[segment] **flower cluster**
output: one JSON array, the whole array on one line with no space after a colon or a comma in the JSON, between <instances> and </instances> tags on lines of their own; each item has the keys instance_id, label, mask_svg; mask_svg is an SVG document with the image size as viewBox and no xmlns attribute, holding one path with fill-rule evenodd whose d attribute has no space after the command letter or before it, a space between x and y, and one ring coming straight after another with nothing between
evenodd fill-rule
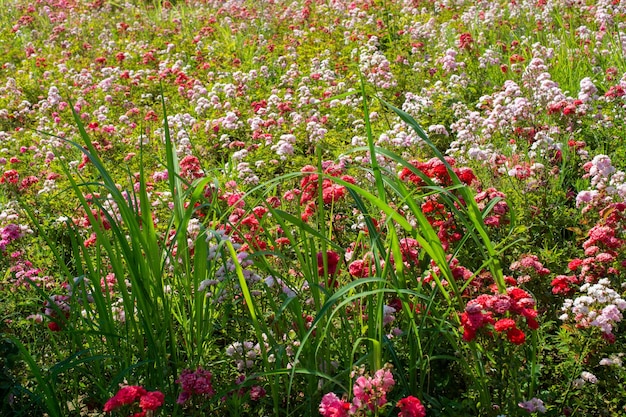
<instances>
[{"instance_id":1,"label":"flower cluster","mask_svg":"<svg viewBox=\"0 0 626 417\"><path fill-rule=\"evenodd\" d=\"M194 371L187 369L183 370L176 382L176 383L180 384L182 391L177 400L177 404L184 404L189 400L195 397L200 397L207 398L211 397L216 393L214 392L211 381L212 377L212 373L200 367Z\"/></svg>"},{"instance_id":2,"label":"flower cluster","mask_svg":"<svg viewBox=\"0 0 626 417\"><path fill-rule=\"evenodd\" d=\"M339 271L338 266L340 259L339 254L332 250L328 250L325 254L319 251L316 256L317 262L318 275L321 277L327 276L328 280L327 284L330 288L331 286L338 287L339 283L335 278Z\"/></svg>"},{"instance_id":3,"label":"flower cluster","mask_svg":"<svg viewBox=\"0 0 626 417\"><path fill-rule=\"evenodd\" d=\"M351 411L352 414L369 411L374 412L387 404L387 394L395 384L393 376L391 372L388 368L383 368L375 372L374 376L364 375L360 375L356 380L353 386L353 397Z\"/></svg>"},{"instance_id":4,"label":"flower cluster","mask_svg":"<svg viewBox=\"0 0 626 417\"><path fill-rule=\"evenodd\" d=\"M525 255L518 261L513 262L510 266L509 269L523 275L517 277L517 283L520 285L528 282L537 277L541 277L549 275L551 271L543 266L536 255Z\"/></svg>"},{"instance_id":5,"label":"flower cluster","mask_svg":"<svg viewBox=\"0 0 626 417\"><path fill-rule=\"evenodd\" d=\"M23 232L21 227L16 224L10 223L4 227L0 228L0 252L4 252L9 244L23 236Z\"/></svg>"},{"instance_id":6,"label":"flower cluster","mask_svg":"<svg viewBox=\"0 0 626 417\"><path fill-rule=\"evenodd\" d=\"M127 407L130 409L136 408L136 403L138 400L141 411L133 413L131 417L145 417L149 411L153 411L156 410L163 405L165 397L163 393L159 391L148 391L144 388L140 386L124 386L110 399L104 404L104 411L108 413L119 409L123 407Z\"/></svg>"},{"instance_id":7,"label":"flower cluster","mask_svg":"<svg viewBox=\"0 0 626 417\"><path fill-rule=\"evenodd\" d=\"M492 187L490 187L477 193L474 197L475 202L480 210L484 210L491 205L492 205L491 209L484 218L483 220L486 226L493 227L497 227L503 225L508 224L509 220L507 216L510 210L506 200L506 195L502 192Z\"/></svg>"},{"instance_id":8,"label":"flower cluster","mask_svg":"<svg viewBox=\"0 0 626 417\"><path fill-rule=\"evenodd\" d=\"M547 410L542 400L537 398L533 398L527 401L521 402L518 404L520 408L530 413L539 412L544 414Z\"/></svg>"},{"instance_id":9,"label":"flower cluster","mask_svg":"<svg viewBox=\"0 0 626 417\"><path fill-rule=\"evenodd\" d=\"M526 335L518 326L517 317L523 317L529 329L536 330L539 326L536 320L537 312L534 299L525 291L517 287L509 287L505 294L481 295L467 303L465 310L461 315L461 323L464 330L463 339L467 341L474 341L480 329L485 329L487 334L491 334L491 328L498 333L505 333L508 340L512 343L519 345L525 342Z\"/></svg>"},{"instance_id":10,"label":"flower cluster","mask_svg":"<svg viewBox=\"0 0 626 417\"><path fill-rule=\"evenodd\" d=\"M614 201L619 202L626 202L626 174L622 171L618 170L614 167L610 158L606 155L601 154L595 156L592 160L583 165L583 168L587 173L583 176L590 179L591 189L580 191L576 198L576 205L583 208L583 212L589 211L592 208L602 209Z\"/></svg>"},{"instance_id":11,"label":"flower cluster","mask_svg":"<svg viewBox=\"0 0 626 417\"><path fill-rule=\"evenodd\" d=\"M293 195L300 195L300 204L305 207L301 216L304 221L308 221L315 212L320 183L316 168L311 165L307 165L300 170L304 175L300 183L300 188L288 191L284 198L287 200L293 199ZM324 204L332 204L338 202L346 196L347 192L347 188L328 178L323 178L321 182L321 187L322 199ZM322 165L323 173L328 176L339 178L344 181L353 184L355 183L355 179L348 175L343 175L343 166L326 160Z\"/></svg>"},{"instance_id":12,"label":"flower cluster","mask_svg":"<svg viewBox=\"0 0 626 417\"><path fill-rule=\"evenodd\" d=\"M581 286L580 291L587 294L573 299L566 299L561 309L563 313L559 318L564 321L573 319L577 326L582 328L595 327L599 328L603 333L603 337L610 341L616 340L613 332L615 325L621 321L623 317L622 313L626 308L626 301L615 290L611 288L609 279L604 278L593 284L587 283Z\"/></svg>"},{"instance_id":13,"label":"flower cluster","mask_svg":"<svg viewBox=\"0 0 626 417\"><path fill-rule=\"evenodd\" d=\"M366 375L362 368L359 372L360 374L355 381L353 387L353 398L351 402L340 398L334 393L328 393L323 396L319 408L320 414L325 417L365 416L374 413L378 414L388 403L387 395L395 385L395 381L390 370L390 366L386 365L372 376ZM400 410L398 417L423 417L426 415L425 408L418 398L409 396L398 401L397 406Z\"/></svg>"},{"instance_id":14,"label":"flower cluster","mask_svg":"<svg viewBox=\"0 0 626 417\"><path fill-rule=\"evenodd\" d=\"M425 162L421 162L414 160L409 162L424 175L421 176L410 169L406 167L402 169L399 175L399 179L408 181L418 186L423 186L428 185L422 176L430 178L434 184L441 186L449 186L453 183L445 163L440 158L432 158ZM466 167L458 168L454 167L456 161L451 157L445 157L445 160L462 183L469 185L476 180L476 177L471 169Z\"/></svg>"},{"instance_id":15,"label":"flower cluster","mask_svg":"<svg viewBox=\"0 0 626 417\"><path fill-rule=\"evenodd\" d=\"M599 212L600 220L587 232L587 239L581 244L585 255L584 259L576 258L569 262L568 269L575 275L559 275L552 282L553 294L568 294L574 291L575 287L573 285L581 283L594 283L600 279L618 277L624 265L620 262L621 254L626 243L623 234L626 229L626 203L611 203Z\"/></svg>"}]
</instances>

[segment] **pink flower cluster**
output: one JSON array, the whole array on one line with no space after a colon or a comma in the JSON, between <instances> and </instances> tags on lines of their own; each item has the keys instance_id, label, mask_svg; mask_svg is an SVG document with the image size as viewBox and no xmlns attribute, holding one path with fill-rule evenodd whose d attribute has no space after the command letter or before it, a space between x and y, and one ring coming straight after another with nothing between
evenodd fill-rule
<instances>
[{"instance_id":1,"label":"pink flower cluster","mask_svg":"<svg viewBox=\"0 0 626 417\"><path fill-rule=\"evenodd\" d=\"M188 369L183 370L176 382L181 385L182 391L177 400L177 404L185 404L190 399L196 396L209 397L213 396L216 393L214 392L211 381L212 377L212 373L200 367L195 371Z\"/></svg>"},{"instance_id":2,"label":"pink flower cluster","mask_svg":"<svg viewBox=\"0 0 626 417\"><path fill-rule=\"evenodd\" d=\"M369 410L374 412L387 403L387 394L395 384L393 376L389 369L384 368L377 371L373 377L362 375L357 378L353 386L353 398L351 410L355 413L360 410Z\"/></svg>"},{"instance_id":3,"label":"pink flower cluster","mask_svg":"<svg viewBox=\"0 0 626 417\"><path fill-rule=\"evenodd\" d=\"M626 203L612 203L599 212L600 220L589 231L586 239L582 245L585 255L583 259L576 258L569 262L568 267L574 274L569 276L565 275L559 275L551 282L553 294L571 294L574 290L572 285L584 282L589 283L597 282L601 278L617 276L625 262L619 262L621 251L626 244L623 233L626 228Z\"/></svg>"},{"instance_id":4,"label":"pink flower cluster","mask_svg":"<svg viewBox=\"0 0 626 417\"><path fill-rule=\"evenodd\" d=\"M18 239L23 236L22 230L19 225L11 223L4 227L0 228L0 251L5 251L7 246L12 242Z\"/></svg>"},{"instance_id":5,"label":"pink flower cluster","mask_svg":"<svg viewBox=\"0 0 626 417\"><path fill-rule=\"evenodd\" d=\"M163 393L159 391L154 391L150 392L140 386L124 386L110 399L104 404L104 411L108 413L116 410L125 406L132 407L138 400L141 411L132 414L131 417L145 417L148 411L152 411L156 410L163 405L165 397Z\"/></svg>"},{"instance_id":6,"label":"pink flower cluster","mask_svg":"<svg viewBox=\"0 0 626 417\"><path fill-rule=\"evenodd\" d=\"M517 287L508 287L506 294L481 295L467 303L465 310L461 315L461 323L464 330L463 339L467 341L474 341L480 329L488 329L487 334L492 336L491 329L499 333L505 333L508 340L512 343L519 345L525 342L526 335L518 326L516 318L524 317L528 328L535 330L539 327L536 317L538 313L535 307L535 300L525 291Z\"/></svg>"},{"instance_id":7,"label":"pink flower cluster","mask_svg":"<svg viewBox=\"0 0 626 417\"><path fill-rule=\"evenodd\" d=\"M509 207L505 200L506 195L494 188L488 188L488 189L481 191L473 197L479 209L483 210L491 204L493 200L498 200L493 206L491 210L484 219L485 225L491 227L497 227L508 223L509 219L505 217L509 212Z\"/></svg>"},{"instance_id":8,"label":"pink flower cluster","mask_svg":"<svg viewBox=\"0 0 626 417\"><path fill-rule=\"evenodd\" d=\"M578 193L576 200L577 207L583 206L583 212L588 212L592 207L601 210L613 201L617 201L622 202L626 201L626 174L622 171L617 170L612 164L611 159L606 155L596 155L592 160L584 164L583 168L586 172L583 178L589 178L592 189L584 190Z\"/></svg>"},{"instance_id":9,"label":"pink flower cluster","mask_svg":"<svg viewBox=\"0 0 626 417\"><path fill-rule=\"evenodd\" d=\"M353 386L353 397L352 402L341 399L334 393L328 393L323 397L319 407L320 414L325 417L335 417L360 416L371 415L368 413L378 413L382 408L388 404L387 395L391 390L395 384L395 382L389 366L386 365L372 376L366 375L362 373L356 380ZM400 400L397 405L400 409L399 417L424 417L426 413L425 408L417 397L409 396Z\"/></svg>"},{"instance_id":10,"label":"pink flower cluster","mask_svg":"<svg viewBox=\"0 0 626 417\"><path fill-rule=\"evenodd\" d=\"M525 255L518 261L512 263L509 268L511 270L523 274L517 278L517 283L521 284L529 282L532 278L545 276L550 274L551 271L543 266L536 255Z\"/></svg>"}]
</instances>

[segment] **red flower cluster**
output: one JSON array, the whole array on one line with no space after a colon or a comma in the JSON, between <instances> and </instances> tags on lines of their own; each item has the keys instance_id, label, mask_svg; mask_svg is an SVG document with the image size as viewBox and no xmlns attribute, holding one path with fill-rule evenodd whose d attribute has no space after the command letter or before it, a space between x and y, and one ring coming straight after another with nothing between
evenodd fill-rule
<instances>
[{"instance_id":1,"label":"red flower cluster","mask_svg":"<svg viewBox=\"0 0 626 417\"><path fill-rule=\"evenodd\" d=\"M466 32L467 33L463 33L460 35L458 45L460 49L470 49L474 41L471 34Z\"/></svg>"},{"instance_id":2,"label":"red flower cluster","mask_svg":"<svg viewBox=\"0 0 626 417\"><path fill-rule=\"evenodd\" d=\"M301 181L299 190L292 190L292 194L300 194L300 204L306 207L302 214L302 218L305 222L312 216L315 211L317 198L319 191L319 176L315 173L317 170L313 165L307 165L300 170L305 175ZM324 178L321 183L323 204L332 204L344 198L347 193L347 189L329 178ZM344 181L353 184L355 183L355 179L348 175L342 175L343 171L343 167L328 161L325 161L322 166L324 174L340 178Z\"/></svg>"},{"instance_id":3,"label":"red flower cluster","mask_svg":"<svg viewBox=\"0 0 626 417\"><path fill-rule=\"evenodd\" d=\"M438 158L432 158L426 162L410 161L411 164L429 178L437 185L446 186L452 185L452 181L447 168L443 161ZM467 167L458 168L454 168L455 160L450 157L445 157L445 161L451 166L453 171L458 177L462 183L469 185L476 180L476 177L471 169ZM403 168L399 175L400 180L406 180L420 186L427 185L425 181L417 174L408 168Z\"/></svg>"},{"instance_id":4,"label":"red flower cluster","mask_svg":"<svg viewBox=\"0 0 626 417\"><path fill-rule=\"evenodd\" d=\"M143 410L134 414L131 417L145 417L148 411L154 411L164 404L164 394L159 391L148 392L146 389L140 386L124 386L114 396L105 403L104 408L104 412L111 412L125 406L131 406L137 401L139 401L139 407Z\"/></svg>"},{"instance_id":5,"label":"red flower cluster","mask_svg":"<svg viewBox=\"0 0 626 417\"><path fill-rule=\"evenodd\" d=\"M624 263L619 263L620 251L626 246L626 241L621 234L626 228L626 203L613 203L599 213L601 220L588 231L587 238L582 245L586 257L582 259L577 258L570 261L567 268L575 274L570 276L560 275L553 279L551 283L553 293L566 295L575 291L572 286L583 282L594 283L602 278L614 276L620 273L619 268L625 267Z\"/></svg>"},{"instance_id":6,"label":"red flower cluster","mask_svg":"<svg viewBox=\"0 0 626 417\"><path fill-rule=\"evenodd\" d=\"M525 343L525 333L517 325L515 317L523 316L526 320L526 325L533 330L539 328L536 320L537 312L534 299L525 291L517 287L509 287L506 294L496 294L492 295L484 294L468 302L464 311L461 315L461 323L464 329L463 339L467 341L473 341L480 329L492 326L495 331L501 333L505 332L509 342L519 345ZM489 330L487 334L492 335Z\"/></svg>"},{"instance_id":7,"label":"red flower cluster","mask_svg":"<svg viewBox=\"0 0 626 417\"><path fill-rule=\"evenodd\" d=\"M1 177L0 178L0 184L8 183L13 184L17 184L19 181L19 174L16 170L12 169L5 171Z\"/></svg>"},{"instance_id":8,"label":"red flower cluster","mask_svg":"<svg viewBox=\"0 0 626 417\"><path fill-rule=\"evenodd\" d=\"M197 157L191 155L187 155L179 162L180 168L180 173L182 177L191 180L201 178L205 176L204 172L201 167L200 163Z\"/></svg>"}]
</instances>

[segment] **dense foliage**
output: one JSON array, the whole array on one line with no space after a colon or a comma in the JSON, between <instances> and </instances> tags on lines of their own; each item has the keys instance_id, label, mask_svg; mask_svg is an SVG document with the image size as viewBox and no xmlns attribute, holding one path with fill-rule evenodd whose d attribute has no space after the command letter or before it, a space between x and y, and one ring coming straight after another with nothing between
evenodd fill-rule
<instances>
[{"instance_id":1,"label":"dense foliage","mask_svg":"<svg viewBox=\"0 0 626 417\"><path fill-rule=\"evenodd\" d=\"M626 305L626 147L622 139L626 109L626 5L622 1L546 0L484 1L446 0L296 0L108 1L40 0L3 3L0 17L0 167L0 414L13 416L154 415L313 416L614 416L626 413L623 316Z\"/></svg>"}]
</instances>

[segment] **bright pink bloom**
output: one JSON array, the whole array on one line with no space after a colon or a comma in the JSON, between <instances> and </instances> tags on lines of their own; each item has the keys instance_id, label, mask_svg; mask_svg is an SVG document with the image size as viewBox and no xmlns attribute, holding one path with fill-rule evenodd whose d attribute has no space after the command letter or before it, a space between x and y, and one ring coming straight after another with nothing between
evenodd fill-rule
<instances>
[{"instance_id":1,"label":"bright pink bloom","mask_svg":"<svg viewBox=\"0 0 626 417\"><path fill-rule=\"evenodd\" d=\"M351 413L361 410L367 410L374 411L383 406L387 403L386 395L395 384L392 373L387 369L384 368L377 371L373 377L361 376L356 380L353 386L354 397L352 403Z\"/></svg>"},{"instance_id":2,"label":"bright pink bloom","mask_svg":"<svg viewBox=\"0 0 626 417\"><path fill-rule=\"evenodd\" d=\"M143 387L139 386L125 386L120 389L114 396L105 403L104 408L104 412L110 412L122 406L129 405L133 403L147 393L147 392Z\"/></svg>"},{"instance_id":3,"label":"bright pink bloom","mask_svg":"<svg viewBox=\"0 0 626 417\"><path fill-rule=\"evenodd\" d=\"M324 395L320 404L319 409L320 414L325 417L347 417L350 407L350 403L343 401L337 397L337 395L331 392Z\"/></svg>"}]
</instances>

